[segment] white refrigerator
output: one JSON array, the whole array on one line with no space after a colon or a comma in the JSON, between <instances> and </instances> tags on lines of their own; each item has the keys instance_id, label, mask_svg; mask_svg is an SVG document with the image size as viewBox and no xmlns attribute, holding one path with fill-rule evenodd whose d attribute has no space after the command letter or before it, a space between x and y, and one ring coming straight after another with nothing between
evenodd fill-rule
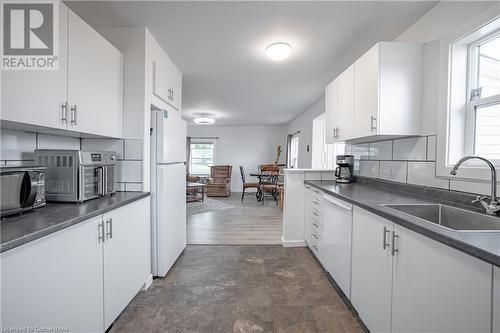
<instances>
[{"instance_id":1,"label":"white refrigerator","mask_svg":"<svg viewBox=\"0 0 500 333\"><path fill-rule=\"evenodd\" d=\"M165 276L182 252L186 245L186 122L182 120L180 112L173 109L158 110L152 108L151 115L151 188L152 252L152 275L160 277Z\"/></svg>"}]
</instances>

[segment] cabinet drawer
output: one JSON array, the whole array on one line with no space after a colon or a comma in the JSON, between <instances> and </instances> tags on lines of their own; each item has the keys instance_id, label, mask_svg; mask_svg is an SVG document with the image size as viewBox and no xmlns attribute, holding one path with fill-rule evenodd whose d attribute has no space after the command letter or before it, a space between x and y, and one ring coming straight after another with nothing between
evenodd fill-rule
<instances>
[{"instance_id":1,"label":"cabinet drawer","mask_svg":"<svg viewBox=\"0 0 500 333\"><path fill-rule=\"evenodd\" d=\"M322 197L320 196L316 197L312 197L311 199L311 203L312 207L317 209L320 210L322 209L323 205L322 201Z\"/></svg>"},{"instance_id":2,"label":"cabinet drawer","mask_svg":"<svg viewBox=\"0 0 500 333\"><path fill-rule=\"evenodd\" d=\"M314 238L314 233L313 236L311 238L311 245L310 247L313 252L317 257L319 256L319 252L318 239L317 240L315 236Z\"/></svg>"},{"instance_id":3,"label":"cabinet drawer","mask_svg":"<svg viewBox=\"0 0 500 333\"><path fill-rule=\"evenodd\" d=\"M313 220L312 222L311 220L311 227L312 233L316 233L321 237L323 234L323 225L319 223L318 222Z\"/></svg>"}]
</instances>

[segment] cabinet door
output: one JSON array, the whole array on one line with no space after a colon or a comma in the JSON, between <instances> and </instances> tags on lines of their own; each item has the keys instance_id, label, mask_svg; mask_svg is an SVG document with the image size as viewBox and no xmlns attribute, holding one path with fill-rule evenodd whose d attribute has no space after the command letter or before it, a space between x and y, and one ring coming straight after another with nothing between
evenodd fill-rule
<instances>
[{"instance_id":1,"label":"cabinet door","mask_svg":"<svg viewBox=\"0 0 500 333\"><path fill-rule=\"evenodd\" d=\"M74 13L70 11L69 16L68 79L68 101L70 108L70 121L68 129L84 133L95 134L113 137L121 137L122 131L123 91L123 56L119 51ZM76 106L75 111L71 110Z\"/></svg>"},{"instance_id":2,"label":"cabinet door","mask_svg":"<svg viewBox=\"0 0 500 333\"><path fill-rule=\"evenodd\" d=\"M102 215L106 230L106 239L104 245L104 318L106 330L113 322L146 282L151 271L150 262L150 201L148 197Z\"/></svg>"},{"instance_id":3,"label":"cabinet door","mask_svg":"<svg viewBox=\"0 0 500 333\"><path fill-rule=\"evenodd\" d=\"M333 117L338 120L338 136L337 141L344 141L354 137L354 78L355 74L354 69L354 63L338 77L338 104L337 117Z\"/></svg>"},{"instance_id":4,"label":"cabinet door","mask_svg":"<svg viewBox=\"0 0 500 333\"><path fill-rule=\"evenodd\" d=\"M67 99L67 44L68 8L61 2L59 2L59 70L20 70L16 71L6 70L1 72L1 119L10 121L46 127L60 129L66 129L65 113L63 106Z\"/></svg>"},{"instance_id":5,"label":"cabinet door","mask_svg":"<svg viewBox=\"0 0 500 333\"><path fill-rule=\"evenodd\" d=\"M391 322L391 299L392 277L392 258L389 244L393 223L357 207L354 207L353 218L352 259L352 270L351 301L358 312L360 317L371 332L390 332Z\"/></svg>"},{"instance_id":6,"label":"cabinet door","mask_svg":"<svg viewBox=\"0 0 500 333\"><path fill-rule=\"evenodd\" d=\"M168 56L164 52L160 52L154 61L153 66L153 92L156 96L169 104L178 110L181 108L182 90L182 75Z\"/></svg>"},{"instance_id":7,"label":"cabinet door","mask_svg":"<svg viewBox=\"0 0 500 333\"><path fill-rule=\"evenodd\" d=\"M398 251L393 258L393 303L392 328L393 332L491 332L491 321L492 266L484 262L395 224L394 231L398 237L395 241L395 247Z\"/></svg>"},{"instance_id":8,"label":"cabinet door","mask_svg":"<svg viewBox=\"0 0 500 333\"><path fill-rule=\"evenodd\" d=\"M72 332L103 332L103 284L102 245L98 239L98 224L102 221L100 216L5 252L1 254L2 327L63 327Z\"/></svg>"},{"instance_id":9,"label":"cabinet door","mask_svg":"<svg viewBox=\"0 0 500 333\"><path fill-rule=\"evenodd\" d=\"M304 237L306 242L308 246L311 246L311 234L312 236L311 225L312 221L311 220L312 210L311 205L312 207L312 202L311 189L309 186L305 186L304 189L304 198L305 196L304 205Z\"/></svg>"},{"instance_id":10,"label":"cabinet door","mask_svg":"<svg viewBox=\"0 0 500 333\"><path fill-rule=\"evenodd\" d=\"M358 138L377 134L376 127L376 117L378 117L379 95L378 91L379 85L379 45L377 44L370 49L355 62L355 71L354 108L354 135Z\"/></svg>"},{"instance_id":11,"label":"cabinet door","mask_svg":"<svg viewBox=\"0 0 500 333\"><path fill-rule=\"evenodd\" d=\"M495 266L494 269L494 279L493 302L493 332L496 333L500 333L500 267Z\"/></svg>"},{"instance_id":12,"label":"cabinet door","mask_svg":"<svg viewBox=\"0 0 500 333\"><path fill-rule=\"evenodd\" d=\"M325 124L326 122L325 131L325 140L327 144L332 144L336 142L336 128L338 125L338 80L336 79L327 86L325 90Z\"/></svg>"},{"instance_id":13,"label":"cabinet door","mask_svg":"<svg viewBox=\"0 0 500 333\"><path fill-rule=\"evenodd\" d=\"M324 208L323 224L324 226L322 238L322 256L324 260L324 265L326 269L349 299L351 287L350 283L351 279L351 244L352 222L352 206L337 199L325 196L324 199Z\"/></svg>"}]
</instances>

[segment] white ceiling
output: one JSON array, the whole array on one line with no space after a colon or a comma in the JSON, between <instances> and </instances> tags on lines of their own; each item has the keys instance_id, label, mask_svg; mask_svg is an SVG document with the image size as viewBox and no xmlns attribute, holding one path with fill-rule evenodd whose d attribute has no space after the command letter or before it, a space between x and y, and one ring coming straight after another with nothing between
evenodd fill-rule
<instances>
[{"instance_id":1,"label":"white ceiling","mask_svg":"<svg viewBox=\"0 0 500 333\"><path fill-rule=\"evenodd\" d=\"M325 85L340 73L375 42L381 40L391 41L437 3L423 1L385 2L374 1L364 2L222 2L103 1L72 1L67 4L94 27L117 26L147 26L183 73L183 112L188 119L199 113L213 113L217 119L217 124L231 125L242 124L257 124L278 125L285 124L299 115L322 97ZM287 60L277 63L267 58L264 53L265 46L274 41L286 41L293 45L293 53Z\"/></svg>"}]
</instances>

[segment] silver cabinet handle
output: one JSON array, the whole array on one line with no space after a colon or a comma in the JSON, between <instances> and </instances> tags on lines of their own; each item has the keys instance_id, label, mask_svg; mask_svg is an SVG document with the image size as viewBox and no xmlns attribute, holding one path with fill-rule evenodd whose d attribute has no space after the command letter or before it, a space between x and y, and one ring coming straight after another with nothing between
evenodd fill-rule
<instances>
[{"instance_id":1,"label":"silver cabinet handle","mask_svg":"<svg viewBox=\"0 0 500 333\"><path fill-rule=\"evenodd\" d=\"M377 117L372 115L371 117L370 124L371 131L373 131L377 130Z\"/></svg>"},{"instance_id":2,"label":"silver cabinet handle","mask_svg":"<svg viewBox=\"0 0 500 333\"><path fill-rule=\"evenodd\" d=\"M104 229L104 222L100 222L98 225L98 243L103 243L105 242Z\"/></svg>"},{"instance_id":3,"label":"silver cabinet handle","mask_svg":"<svg viewBox=\"0 0 500 333\"><path fill-rule=\"evenodd\" d=\"M73 105L70 109L71 113L71 121L70 121L73 126L76 126L77 124L77 105Z\"/></svg>"},{"instance_id":4,"label":"silver cabinet handle","mask_svg":"<svg viewBox=\"0 0 500 333\"><path fill-rule=\"evenodd\" d=\"M317 240L319 239L318 235L314 234L313 233L313 237Z\"/></svg>"},{"instance_id":5,"label":"silver cabinet handle","mask_svg":"<svg viewBox=\"0 0 500 333\"><path fill-rule=\"evenodd\" d=\"M397 238L399 238L399 234L398 236L393 230L392 235L392 248L391 253L393 257L397 251L398 253L399 251L399 249L396 249L396 243L395 245L396 239Z\"/></svg>"},{"instance_id":6,"label":"silver cabinet handle","mask_svg":"<svg viewBox=\"0 0 500 333\"><path fill-rule=\"evenodd\" d=\"M337 139L341 138L340 137L340 128L337 127Z\"/></svg>"},{"instance_id":7,"label":"silver cabinet handle","mask_svg":"<svg viewBox=\"0 0 500 333\"><path fill-rule=\"evenodd\" d=\"M313 212L313 216L314 215L317 217L319 217L319 214L315 212Z\"/></svg>"},{"instance_id":8,"label":"silver cabinet handle","mask_svg":"<svg viewBox=\"0 0 500 333\"><path fill-rule=\"evenodd\" d=\"M319 225L315 223L311 223L317 228L319 228Z\"/></svg>"},{"instance_id":9,"label":"silver cabinet handle","mask_svg":"<svg viewBox=\"0 0 500 333\"><path fill-rule=\"evenodd\" d=\"M312 246L314 250L315 248L315 251L319 251L318 247L314 245Z\"/></svg>"},{"instance_id":10,"label":"silver cabinet handle","mask_svg":"<svg viewBox=\"0 0 500 333\"><path fill-rule=\"evenodd\" d=\"M113 232L112 225L113 220L114 219L110 218L106 220L106 238L112 239Z\"/></svg>"},{"instance_id":11,"label":"silver cabinet handle","mask_svg":"<svg viewBox=\"0 0 500 333\"><path fill-rule=\"evenodd\" d=\"M387 234L390 233L390 230L386 229L388 228L384 226L383 229L383 248L384 250L391 245L388 243L387 242Z\"/></svg>"},{"instance_id":12,"label":"silver cabinet handle","mask_svg":"<svg viewBox=\"0 0 500 333\"><path fill-rule=\"evenodd\" d=\"M63 123L67 123L67 109L68 103L66 102L61 105L61 120Z\"/></svg>"},{"instance_id":13,"label":"silver cabinet handle","mask_svg":"<svg viewBox=\"0 0 500 333\"><path fill-rule=\"evenodd\" d=\"M313 200L313 203L317 205L319 205L319 201L317 201Z\"/></svg>"}]
</instances>

